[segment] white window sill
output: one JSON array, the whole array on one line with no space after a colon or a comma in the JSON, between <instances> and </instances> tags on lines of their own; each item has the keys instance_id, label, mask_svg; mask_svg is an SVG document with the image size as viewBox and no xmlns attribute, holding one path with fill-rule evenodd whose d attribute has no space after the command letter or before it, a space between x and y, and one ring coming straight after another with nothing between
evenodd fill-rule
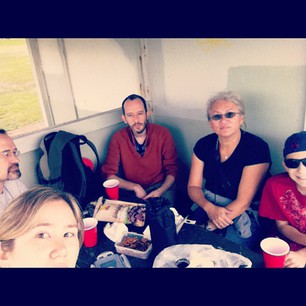
<instances>
[{"instance_id":1,"label":"white window sill","mask_svg":"<svg viewBox=\"0 0 306 306\"><path fill-rule=\"evenodd\" d=\"M77 120L67 123L44 129L27 135L21 136L14 138L14 141L17 147L21 152L23 154L37 149L40 145L42 138L47 134L54 131L64 130L76 134L87 134L112 125L116 124L121 123L121 108L95 115L82 119Z\"/></svg>"}]
</instances>

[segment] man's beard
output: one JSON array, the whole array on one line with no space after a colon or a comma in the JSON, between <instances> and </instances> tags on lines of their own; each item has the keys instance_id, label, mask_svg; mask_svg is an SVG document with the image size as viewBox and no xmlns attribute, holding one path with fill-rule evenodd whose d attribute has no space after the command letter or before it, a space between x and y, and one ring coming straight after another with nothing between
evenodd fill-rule
<instances>
[{"instance_id":1,"label":"man's beard","mask_svg":"<svg viewBox=\"0 0 306 306\"><path fill-rule=\"evenodd\" d=\"M141 130L137 130L134 128L132 129L135 134L142 134L146 128L147 124L147 122L144 122L142 125L142 129ZM138 124L140 124L139 122Z\"/></svg>"},{"instance_id":2,"label":"man's beard","mask_svg":"<svg viewBox=\"0 0 306 306\"><path fill-rule=\"evenodd\" d=\"M11 166L8 169L8 180L15 180L21 177L21 172L19 168L19 165L17 164L15 164Z\"/></svg>"}]
</instances>

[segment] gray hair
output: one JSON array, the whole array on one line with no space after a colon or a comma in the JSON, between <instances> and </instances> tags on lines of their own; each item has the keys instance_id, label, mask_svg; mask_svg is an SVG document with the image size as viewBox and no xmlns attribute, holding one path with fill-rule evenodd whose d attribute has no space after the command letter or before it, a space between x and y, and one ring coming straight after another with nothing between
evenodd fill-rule
<instances>
[{"instance_id":1,"label":"gray hair","mask_svg":"<svg viewBox=\"0 0 306 306\"><path fill-rule=\"evenodd\" d=\"M210 113L211 109L216 102L223 100L232 102L234 104L238 107L240 113L243 115L245 114L245 106L241 98L238 94L231 91L222 91L218 93L210 98L207 103L207 117L209 121L210 119Z\"/></svg>"}]
</instances>

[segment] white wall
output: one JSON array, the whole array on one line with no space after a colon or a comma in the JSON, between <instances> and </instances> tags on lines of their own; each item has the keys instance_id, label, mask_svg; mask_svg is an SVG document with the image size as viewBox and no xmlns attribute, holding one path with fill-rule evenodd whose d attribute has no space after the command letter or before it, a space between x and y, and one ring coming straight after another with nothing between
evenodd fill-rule
<instances>
[{"instance_id":1,"label":"white wall","mask_svg":"<svg viewBox=\"0 0 306 306\"><path fill-rule=\"evenodd\" d=\"M270 145L273 161L272 173L283 171L280 164L282 146L285 138L294 132L304 129L305 111L306 39L225 39L221 40L201 39L146 39L146 74L153 104L154 120L167 126L172 132L176 141L182 166L181 171L182 188L184 188L189 171L191 153L196 140L211 132L206 117L206 101L211 94L227 88L237 91L245 101L247 130L264 138ZM114 92L114 97L130 94L127 88L125 92L120 92L118 85L118 78L116 74L104 79L101 55L105 51L98 41L85 43L81 40L65 41L68 58L69 73L71 77L71 86L74 90L74 98L78 100L79 106L84 105L88 96L91 102L90 108L97 111L110 101L103 94L103 85L113 86L108 95ZM107 147L107 142L114 131L122 126L119 109L103 124L104 117L99 115L95 118L83 119L81 125L75 122L61 127L74 133L85 133L98 147L103 162ZM36 148L43 134L51 131L49 130L16 140L23 154L21 164L23 179L31 184L35 183L35 173L33 169L37 161ZM138 67L136 59L139 55L138 44L139 40L120 40L114 40L111 44L117 48L121 59L126 59L126 71L130 72L129 67ZM61 89L68 98L66 82L57 82L49 62L50 81L52 81L52 97L60 97ZM132 93L137 87L142 77L134 72L125 74L119 81L130 85ZM48 52L55 52L52 45ZM28 147L33 145L24 152L23 147ZM60 57L53 55L55 59Z\"/></svg>"},{"instance_id":2,"label":"white wall","mask_svg":"<svg viewBox=\"0 0 306 306\"><path fill-rule=\"evenodd\" d=\"M228 89L237 91L242 97L246 105L246 115L247 131L254 133L264 138L270 145L273 162L272 173L283 171L281 164L283 142L290 134L304 129L305 112L306 60L306 40L302 39L220 39L216 40L208 39L148 39L148 73L156 121L168 126L173 132L177 140L180 157L188 173L192 149L197 139L211 132L206 116L206 102L211 95L221 90Z\"/></svg>"}]
</instances>

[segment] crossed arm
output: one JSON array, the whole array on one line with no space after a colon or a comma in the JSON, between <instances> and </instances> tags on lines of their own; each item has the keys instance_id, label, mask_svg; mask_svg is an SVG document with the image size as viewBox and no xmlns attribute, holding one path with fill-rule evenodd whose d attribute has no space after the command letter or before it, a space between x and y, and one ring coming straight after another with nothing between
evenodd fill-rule
<instances>
[{"instance_id":1,"label":"crossed arm","mask_svg":"<svg viewBox=\"0 0 306 306\"><path fill-rule=\"evenodd\" d=\"M263 163L244 167L239 187L237 198L225 207L219 207L210 202L206 199L202 188L203 182L203 178L204 162L197 158L193 152L188 185L188 191L189 197L207 213L212 229L217 228L222 229L233 223L233 219L242 214L249 206L262 180L268 171L269 165L268 163Z\"/></svg>"}]
</instances>

